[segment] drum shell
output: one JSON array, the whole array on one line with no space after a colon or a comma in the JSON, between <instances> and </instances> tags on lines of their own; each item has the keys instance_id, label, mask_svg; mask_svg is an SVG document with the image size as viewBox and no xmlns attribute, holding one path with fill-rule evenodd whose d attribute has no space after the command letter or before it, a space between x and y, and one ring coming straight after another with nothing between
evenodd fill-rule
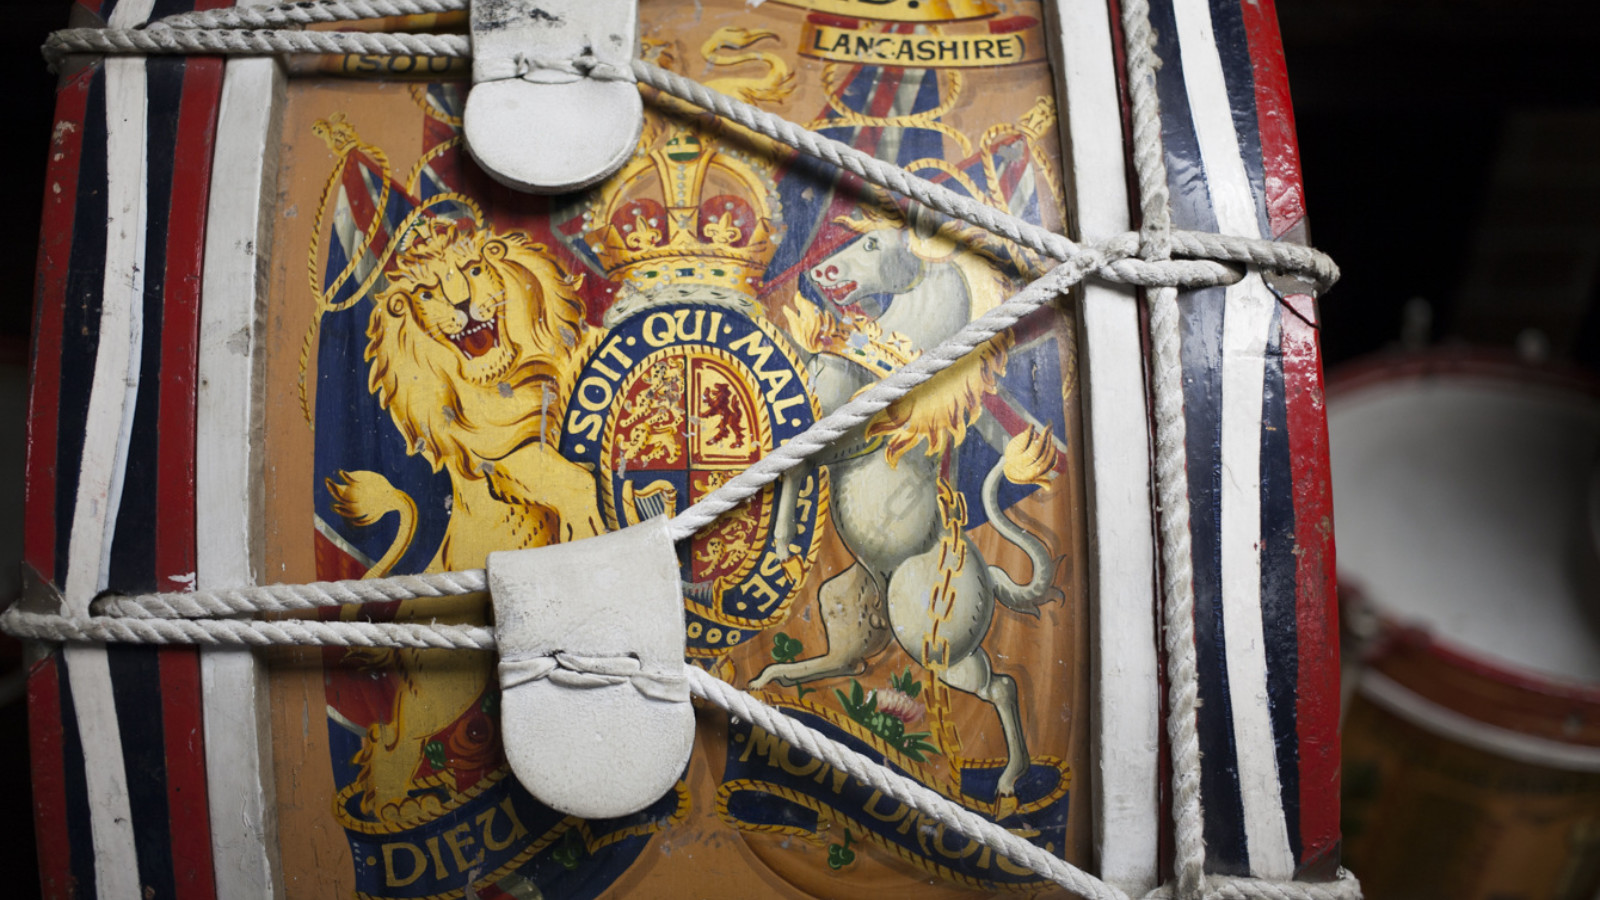
<instances>
[{"instance_id":1,"label":"drum shell","mask_svg":"<svg viewBox=\"0 0 1600 900\"><path fill-rule=\"evenodd\" d=\"M1562 761L1552 745L1587 749L1600 759L1594 691L1525 683L1440 645L1424 632L1390 624L1346 709L1344 725L1343 849L1370 897L1589 898L1600 885L1600 768L1583 764L1579 752Z\"/></svg>"},{"instance_id":2,"label":"drum shell","mask_svg":"<svg viewBox=\"0 0 1600 900\"><path fill-rule=\"evenodd\" d=\"M66 72L52 158L45 250L41 255L40 322L29 471L30 563L44 585L64 580L70 558L89 559L101 548L88 544L69 554L74 510L95 505L80 462L111 443L102 433L120 428L128 378L96 363L96 346L113 347L110 327L95 332L96 323L124 314L136 307L147 313L143 351L131 355L144 364L138 397L130 396L125 436L132 446L123 509L130 512L125 523L105 530L118 552L109 586L116 591L207 589L227 583L309 580L330 560L328 576L360 576L366 568L337 569L339 547L313 528L312 497L327 497L326 484L305 459L313 441L296 389L298 377L318 386L317 372L296 371L319 347L306 348L307 322L314 314L298 269L310 239L289 235L312 229L313 202L273 205L280 197L275 174L287 156L317 157L311 198L327 181L339 140L326 147L308 124L285 121L278 106L297 77L319 73L359 76L381 62L390 75L455 72L436 59L353 57L291 60L287 72L270 60L154 59L146 67L148 102L127 107L149 109L151 123L177 126L177 143L153 125L143 142L119 130L118 147L146 147L151 165L148 255L132 259L134 240L116 260L102 251L108 183L125 192L139 185L122 170L106 175L106 159L130 156L108 150L107 107L115 113L121 100L98 61ZM348 746L327 750L329 740L360 740L367 733L327 714L344 685L327 685L320 650L233 654L237 679L218 687L212 671L201 666L223 654L186 648L93 650L116 665L116 692L76 690L65 652L56 650L32 671L37 811L49 847L43 856L52 897L80 891L119 864L117 879L103 877L98 887L108 895L134 875L161 895L177 895L164 886L178 880L194 895L261 896L249 884L277 882L291 896L329 896L340 890L316 879L344 878L362 866L385 888L422 889L420 858L434 873L475 857L472 845L449 843L472 833L447 822L425 836L377 833L371 858L358 857L333 808L339 794L333 780L356 755ZM1206 399L1225 378L1223 356L1201 353L1185 360L1190 434L1197 435L1190 468L1217 476L1195 490L1210 502L1196 508L1195 529L1211 549L1198 563L1202 584L1217 584L1222 544L1250 549L1259 535L1275 565L1256 579L1272 601L1270 659L1254 675L1273 681L1272 716L1266 716L1267 696L1235 677L1232 710L1227 696L1230 654L1219 652L1221 636L1207 631L1200 636L1199 668L1205 705L1200 724L1205 753L1207 864L1216 873L1331 879L1337 868L1337 836L1334 645L1329 595L1332 548L1324 516L1327 480L1315 303L1308 293L1269 298L1257 285L1258 328L1246 334L1249 350L1227 355L1229 410L1225 431L1222 411ZM1094 282L1082 291L1081 305L1099 318L1083 324L1084 346L1093 343L1101 361L1117 362L1128 381L1115 381L1104 367L1079 387L1049 366L1032 366L1023 350L1011 355L1011 372L1030 378L1029 394L1064 404L1069 396L1096 391L1103 424L1095 433L1100 458L1128 464L1104 467L1090 497L1089 474L1071 470L1057 494L1060 516L1082 509L1087 520L1060 528L1058 555L1074 557L1060 569L1073 603L1090 597L1089 582L1107 599L1096 616L1072 606L1074 634L1096 629L1098 645L1035 656L1071 672L1058 676L1042 666L1000 665L1053 688L1072 687L1072 698L1042 707L1057 729L1072 728L1079 778L1073 786L1076 854L1137 897L1171 871L1171 818L1163 792L1160 660L1154 578L1146 422L1138 306L1125 288ZM1212 230L1204 210L1214 189L1254 200L1271 233L1291 242L1304 236L1303 210L1281 53L1270 5L1238 3L1216 6L1218 21L1230 27L1216 38L1203 20L1185 19L1191 58L1212 47L1231 87L1250 83L1262 111L1261 125L1237 117L1220 85L1206 105L1211 121L1238 127L1238 148L1220 148L1237 159L1209 168L1236 176L1233 183L1209 185L1189 173L1208 169L1199 147L1173 169L1173 180L1190 193L1183 210L1202 219L1177 221L1177 228ZM1122 185L1124 166L1117 84L1110 62L1118 38L1107 24L1099 37L1073 19L1069 28L1039 20L1038 28L1097 39L1104 56L1108 125L1073 123L1078 211L1091 207L1084 185ZM776 878L743 888L725 875L757 882L767 870L739 858L725 871L708 864L703 848L721 847L729 858L742 852L720 823L691 854L688 840L657 839L662 855L690 874L677 882L685 895L696 896L711 874L724 895L764 895L775 890ZM851 849L850 837L836 830L814 842L795 841L781 833L755 834L787 863L807 862L819 895L840 896L838 866L853 865L833 848ZM1296 832L1273 860L1237 826L1246 792L1233 770L1236 726L1257 772L1274 772L1283 761L1281 787L1247 792L1269 829ZM125 753L138 792L128 817L107 804L87 802L84 774L112 772ZM1224 291L1182 298L1186 333L1200 334L1199 347L1221 347ZM1260 488L1235 491L1227 502L1252 511L1232 519L1246 525L1223 536L1204 528L1221 520L1220 473L1241 453ZM408 124L404 135L361 121L359 135L390 151L399 173L409 173L420 152L415 129ZM467 817L479 827L476 847L503 842L516 812L494 803ZM355 337L341 361L366 396L365 328L342 332ZM1111 136L1114 175L1089 169L1088 137L1092 132ZM102 303L101 289L135 266L146 274L145 293L121 290ZM1008 96L1028 108L1034 96L1011 85L1007 91L986 91L984 112L1002 113ZM98 722L121 722L121 736L86 742L93 758L84 758L79 734ZM1122 232L1129 203L1094 200L1124 216L1114 225L1097 219L1085 241ZM1087 454L1089 425L1072 414L1073 432L1062 421L1054 434ZM1179 30L1169 3L1155 29L1167 36L1166 58L1176 60ZM1009 639L1001 631L1033 628L1034 617L1011 616L985 638L996 649ZM802 4L767 4L761 15L810 22ZM1028 560L996 549L987 560L1023 578ZM946 72L923 75L929 83L979 85L978 74ZM797 643L804 637L808 655L824 647L822 626L812 617L810 634L786 632ZM996 740L994 715L978 701L957 697L978 711L972 718ZM717 816L713 791L702 782L694 809L707 819ZM1219 592L1206 594L1199 627L1221 620ZM805 767L784 754L752 755L750 759L790 776L783 761ZM578 844L565 838L537 847L573 861ZM480 733L482 704L459 720L463 737ZM115 398L111 415L85 412L95 394ZM1056 125L1039 116L1035 138L1047 146L1057 133ZM747 652L765 667L779 646L775 640ZM616 881L615 892L661 895L633 881ZM942 858L968 851L951 837L933 851ZM352 101L343 112L371 114L376 104ZM1168 64L1162 76L1181 88L1181 67ZM884 79L882 95L917 99ZM118 83L126 87L138 73L119 63ZM267 252L268 231L285 243L285 252ZM884 665L898 663L891 674L904 675L906 660L886 655ZM835 702L837 695L827 688L805 699ZM893 832L920 834L903 815ZM426 22L390 22L391 29L421 29ZM1050 742L1034 737L1030 750L1043 756ZM991 40L987 24L973 24L977 40ZM1047 620L1069 608L1057 602L1041 614ZM856 871L866 868L867 851L854 850ZM1168 111L1186 129L1191 110ZM811 770L806 785L835 784ZM904 859L885 857L880 867L910 866ZM95 439L85 438L83 419L96 422ZM128 847L126 864L106 847ZM1115 629L1112 613L1138 629ZM708 52L689 39L684 48L693 54ZM551 854L552 871L572 869ZM393 430L383 411L374 428ZM1267 183L1284 192L1268 202ZM790 61L817 71L824 62ZM297 755L317 755L313 764L300 765ZM1231 312L1229 334L1243 334ZM967 893L967 885L953 884L939 889ZM798 233L798 217L791 212L787 227ZM1027 178L1017 183L1046 185L1047 179ZM790 50L804 42L789 39L779 45ZM369 677L354 660L347 670ZM324 393L320 409L337 408ZM603 280L592 276L587 284L598 290ZM677 7L673 15L689 17L688 7ZM244 75L224 91L225 78ZM870 804L880 812L898 812L885 805ZM881 890L865 879L861 891ZM321 822L293 821L287 813ZM1027 24L1005 19L1008 29ZM1094 559L1080 543L1097 548ZM1211 840L1213 831L1232 840Z\"/></svg>"},{"instance_id":3,"label":"drum shell","mask_svg":"<svg viewBox=\"0 0 1600 900\"><path fill-rule=\"evenodd\" d=\"M1589 898L1600 888L1600 687L1533 669L1447 632L1453 627L1418 613L1415 598L1372 594L1363 560L1352 553L1341 560L1341 597L1347 630L1342 796L1345 857L1371 898ZM1592 402L1592 387L1586 380L1453 353L1373 365L1337 378L1330 389L1330 419L1336 478L1340 478L1340 415L1370 391L1488 384L1495 390L1525 390L1530 398L1561 397L1579 407ZM1522 615L1536 616L1562 600L1583 606L1593 579L1592 554L1555 552L1574 591L1566 598L1531 595L1505 601ZM1345 531L1373 527L1357 503L1339 507ZM1416 562L1419 567L1445 564L1423 553Z\"/></svg>"}]
</instances>

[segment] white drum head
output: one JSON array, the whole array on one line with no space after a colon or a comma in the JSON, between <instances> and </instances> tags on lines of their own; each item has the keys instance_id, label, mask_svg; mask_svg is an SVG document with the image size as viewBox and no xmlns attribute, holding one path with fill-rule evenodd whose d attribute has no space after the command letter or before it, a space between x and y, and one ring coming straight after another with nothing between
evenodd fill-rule
<instances>
[{"instance_id":1,"label":"white drum head","mask_svg":"<svg viewBox=\"0 0 1600 900\"><path fill-rule=\"evenodd\" d=\"M1358 378L1329 392L1328 411L1340 583L1357 588L1385 615L1424 626L1457 649L1563 682L1600 683L1600 617L1594 608L1596 552L1591 524L1591 485L1600 451L1600 404L1591 392L1497 367L1470 368L1455 364L1446 370L1397 369L1394 374Z\"/></svg>"}]
</instances>

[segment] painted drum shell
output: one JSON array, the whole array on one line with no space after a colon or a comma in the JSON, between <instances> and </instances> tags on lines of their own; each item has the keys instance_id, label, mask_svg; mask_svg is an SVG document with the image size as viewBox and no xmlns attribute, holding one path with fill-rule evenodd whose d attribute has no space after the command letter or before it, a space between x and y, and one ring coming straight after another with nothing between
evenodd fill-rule
<instances>
[{"instance_id":1,"label":"painted drum shell","mask_svg":"<svg viewBox=\"0 0 1600 900\"><path fill-rule=\"evenodd\" d=\"M94 505L81 463L112 442L85 438L91 381L123 396L126 372L96 371L97 319L149 306L138 397L128 394L133 448L109 584L116 590L207 588L261 580L361 577L380 556L348 553L354 529L338 532L328 482L347 460L316 460L316 438L344 428L395 442L384 462L413 463L419 484L436 474L372 395L368 362L371 298L331 310L352 252L313 270L309 302L298 264L323 231L368 250L413 180L442 198L467 156L428 84L367 84L363 76L461 73L439 58L123 59L149 80L147 140L118 142L149 154L149 246L112 267L105 250L108 199L137 182L106 171L109 107L105 68L87 68L63 82L50 167L28 485L29 561L45 577L98 554L101 535L69 555L74 507ZM394 706L381 660L314 651L274 653L256 670L248 653L118 647L109 654L117 693L75 691L68 655L56 651L31 674L36 799L49 896L151 889L163 896L441 895L487 881L513 896L662 896L669 881L689 897L716 883L720 896L882 896L910 883L920 898L1034 887L1039 877L741 723L703 715L697 741L728 751L694 761L685 782L639 819L583 829L511 789L498 753L497 703L486 693L405 753L425 757L424 790L459 788L440 808L381 822L363 814L353 761L372 724ZM1024 322L985 414L1015 434L1039 418L1066 448L1053 494L1007 495L1022 528L1050 531L1064 594L1030 615L997 607L980 642L993 651L998 694L1024 697L1031 764L1013 803L996 795L1007 764L1004 729L987 700L924 677L921 653L880 645L863 682L769 691L785 712L837 731L929 784L980 800L982 813L1140 896L1170 870L1150 521L1149 450L1138 305L1125 287L1095 281L1078 304ZM1185 355L1193 471L1220 474L1238 450L1262 444L1261 489L1230 494L1229 519L1246 525L1219 537L1220 481L1196 487L1201 660L1207 862L1215 873L1329 878L1337 864L1337 696L1320 370L1314 298L1287 290L1240 362L1265 376L1229 381L1227 456L1221 445L1221 352ZM869 4L956 22L936 38L914 22L826 20L812 8L862 9L847 0L797 0L738 11L790 29L755 49L805 75L786 116L849 114L824 130L903 162L947 163L919 174L1002 186L1006 209L1036 209L1043 225L1095 241L1130 228L1117 33L1105 4L1048 3L1033 20L985 0ZM1271 3L1158 4L1164 130L1226 140L1168 144L1186 227L1219 230L1203 195L1242 199L1266 236L1302 240L1304 214L1285 70ZM781 198L738 234L742 248L796 236L762 287L778 312L815 267L862 235L838 222L832 189L811 191L779 172L750 195ZM859 603L869 579L838 541L817 553L816 597L760 643L705 622L704 643L741 644L738 675L813 658L827 645L820 581L873 631L886 632L883 604ZM1218 586L1223 540L1232 550L1262 547L1270 640L1264 690L1232 674ZM703 78L736 92L784 87L775 64L765 77L714 36L729 11L661 1L646 6ZM880 36L848 46L973 54L1028 41L1039 94L996 67L866 66L816 38L852 29ZM521 210L501 231L527 228L568 266L589 259L587 328L601 328L610 282L591 236L635 221L571 211L562 231ZM79 726L118 720L132 782L132 817L88 800L84 775L121 768L84 759ZM1199 290L1184 298L1186 343L1221 348L1224 290ZM994 534L948 542L1020 579L1045 567ZM402 569L426 566L457 506L442 489ZM869 696L909 726L897 749L847 713ZM851 123L856 115L926 114L956 95L960 83L970 106L918 121L950 130ZM959 759L913 758L934 729L968 737ZM829 490L825 474L893 435L847 445L799 495ZM144 292L103 290L131 266L164 278ZM348 188L352 215L315 216L317 192ZM300 75L356 75L311 105ZM81 1L90 12L172 10L189 4ZM1055 60L1059 105L1047 103L1046 41L1069 45ZM1049 170L1059 126L1071 129L1072 167ZM1287 842L1268 843L1241 825L1241 803ZM1280 788L1260 792L1238 770L1281 771ZM989 452L938 476L970 479L994 462ZM616 877L650 842L653 872ZM953 534L955 505L916 510ZM834 65L875 70L829 81L820 74ZM915 705L952 710L936 726ZM741 66L722 80L699 62ZM531 517L516 524L540 535L551 521ZM861 811L853 833L833 809ZM988 528L975 501L965 528ZM754 286L762 266L734 273ZM367 535L383 554L387 531Z\"/></svg>"}]
</instances>

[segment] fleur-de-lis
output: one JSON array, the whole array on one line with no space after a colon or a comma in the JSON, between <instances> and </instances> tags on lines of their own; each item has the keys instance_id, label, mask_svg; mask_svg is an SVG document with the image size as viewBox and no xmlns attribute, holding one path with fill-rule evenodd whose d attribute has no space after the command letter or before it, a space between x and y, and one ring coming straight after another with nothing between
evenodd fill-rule
<instances>
[{"instance_id":1,"label":"fleur-de-lis","mask_svg":"<svg viewBox=\"0 0 1600 900\"><path fill-rule=\"evenodd\" d=\"M625 237L625 242L632 250L644 250L656 245L661 241L661 232L650 223L646 221L642 214L635 218L634 229Z\"/></svg>"},{"instance_id":2,"label":"fleur-de-lis","mask_svg":"<svg viewBox=\"0 0 1600 900\"><path fill-rule=\"evenodd\" d=\"M731 223L732 212L725 212L721 216L705 225L703 229L705 235L712 243L720 245L731 245L740 238L742 233L738 227Z\"/></svg>"}]
</instances>

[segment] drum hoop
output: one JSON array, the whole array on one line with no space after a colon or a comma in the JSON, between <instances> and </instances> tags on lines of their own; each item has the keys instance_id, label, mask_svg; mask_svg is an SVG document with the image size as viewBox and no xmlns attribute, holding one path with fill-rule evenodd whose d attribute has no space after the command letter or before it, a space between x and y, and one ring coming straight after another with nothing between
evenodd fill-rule
<instances>
[{"instance_id":1,"label":"drum hoop","mask_svg":"<svg viewBox=\"0 0 1600 900\"><path fill-rule=\"evenodd\" d=\"M1526 668L1486 651L1477 651L1440 635L1427 625L1380 612L1379 614L1390 634L1366 652L1365 666L1378 666L1399 647L1423 652L1443 664L1496 684L1527 692L1545 698L1600 708L1600 686Z\"/></svg>"},{"instance_id":2,"label":"drum hoop","mask_svg":"<svg viewBox=\"0 0 1600 900\"><path fill-rule=\"evenodd\" d=\"M1600 377L1573 366L1528 363L1510 353L1474 348L1439 348L1366 359L1342 365L1327 373L1324 398L1329 404L1352 397L1380 384L1436 378L1460 381L1495 382L1547 388L1600 400Z\"/></svg>"},{"instance_id":3,"label":"drum hoop","mask_svg":"<svg viewBox=\"0 0 1600 900\"><path fill-rule=\"evenodd\" d=\"M1375 705L1428 732L1487 753L1519 762L1576 772L1600 773L1600 747L1570 744L1517 732L1484 722L1422 696L1394 679L1370 668L1361 675L1358 690L1361 696Z\"/></svg>"}]
</instances>

